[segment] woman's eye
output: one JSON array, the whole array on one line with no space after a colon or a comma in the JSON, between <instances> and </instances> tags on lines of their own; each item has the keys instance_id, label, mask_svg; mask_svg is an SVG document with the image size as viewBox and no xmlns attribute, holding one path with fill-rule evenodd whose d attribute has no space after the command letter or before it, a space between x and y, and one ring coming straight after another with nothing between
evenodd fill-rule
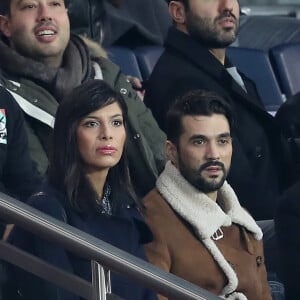
<instances>
[{"instance_id":1,"label":"woman's eye","mask_svg":"<svg viewBox=\"0 0 300 300\"><path fill-rule=\"evenodd\" d=\"M112 122L113 126L118 127L123 125L123 121L121 120L113 120Z\"/></svg>"},{"instance_id":2,"label":"woman's eye","mask_svg":"<svg viewBox=\"0 0 300 300\"><path fill-rule=\"evenodd\" d=\"M98 127L100 126L99 122L95 121L88 121L83 124L85 127L91 128Z\"/></svg>"}]
</instances>

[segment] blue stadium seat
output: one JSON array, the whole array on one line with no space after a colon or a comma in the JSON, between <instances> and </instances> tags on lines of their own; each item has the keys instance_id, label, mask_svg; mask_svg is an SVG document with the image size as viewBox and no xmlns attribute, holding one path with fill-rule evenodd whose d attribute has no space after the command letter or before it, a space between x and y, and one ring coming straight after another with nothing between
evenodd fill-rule
<instances>
[{"instance_id":1,"label":"blue stadium seat","mask_svg":"<svg viewBox=\"0 0 300 300\"><path fill-rule=\"evenodd\" d=\"M259 93L264 103L267 110L274 113L283 102L282 93L275 74L267 51L263 50L237 47L228 47L227 54L232 63L247 76L255 82ZM152 46L141 46L134 49L124 48L126 47L113 46L108 49L109 57L113 62L120 66L123 73L137 77L143 80L147 80L149 77L156 63L163 51L163 46ZM299 82L298 87L300 91L300 66L299 69ZM276 46L273 50L279 49L281 48Z\"/></svg>"},{"instance_id":2,"label":"blue stadium seat","mask_svg":"<svg viewBox=\"0 0 300 300\"><path fill-rule=\"evenodd\" d=\"M274 69L278 77L281 84L282 91L286 94L287 98L300 92L300 43L295 43L293 44L285 44L274 47L270 49L270 53L272 61L274 65Z\"/></svg>"},{"instance_id":3,"label":"blue stadium seat","mask_svg":"<svg viewBox=\"0 0 300 300\"><path fill-rule=\"evenodd\" d=\"M260 96L264 104L267 111L275 113L279 107L283 102L283 97L278 83L267 51L263 50L254 49L237 47L228 47L227 54L232 63L242 72L248 77L254 81L257 87Z\"/></svg>"},{"instance_id":4,"label":"blue stadium seat","mask_svg":"<svg viewBox=\"0 0 300 300\"><path fill-rule=\"evenodd\" d=\"M107 49L109 58L116 64L118 65L124 74L134 76L142 80L142 77L135 53L130 48L122 47L112 46Z\"/></svg>"},{"instance_id":5,"label":"blue stadium seat","mask_svg":"<svg viewBox=\"0 0 300 300\"><path fill-rule=\"evenodd\" d=\"M135 48L135 52L137 60L139 65L143 80L147 80L149 77L158 59L161 55L164 49L163 46L157 46L142 46Z\"/></svg>"}]
</instances>

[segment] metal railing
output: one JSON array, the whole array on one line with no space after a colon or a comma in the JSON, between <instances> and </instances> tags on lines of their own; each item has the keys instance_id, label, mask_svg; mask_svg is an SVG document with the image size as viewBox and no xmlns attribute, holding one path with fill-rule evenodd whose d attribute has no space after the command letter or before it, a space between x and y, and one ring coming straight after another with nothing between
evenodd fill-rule
<instances>
[{"instance_id":1,"label":"metal railing","mask_svg":"<svg viewBox=\"0 0 300 300\"><path fill-rule=\"evenodd\" d=\"M99 272L96 272L96 284L90 284L87 288L92 287L97 288L98 292L98 297L93 296L86 299L106 299L100 298L99 294L106 286L103 270L111 270L127 277L163 295L172 299L178 299L190 300L195 299L202 300L216 300L220 298L206 291L201 288L174 275L161 270L149 263L98 239L52 217L46 214L0 192L0 217L10 223L15 224L51 242L58 244L67 250L79 256L101 264L104 268L99 267ZM0 255L13 263L18 262L16 259L11 259L9 252L0 250ZM78 280L82 280L71 274L66 281ZM97 264L91 269L98 269ZM2 243L2 245L9 247L6 243ZM55 267L49 267L55 270ZM62 270L60 275L63 276ZM56 279L51 278L52 281Z\"/></svg>"}]
</instances>

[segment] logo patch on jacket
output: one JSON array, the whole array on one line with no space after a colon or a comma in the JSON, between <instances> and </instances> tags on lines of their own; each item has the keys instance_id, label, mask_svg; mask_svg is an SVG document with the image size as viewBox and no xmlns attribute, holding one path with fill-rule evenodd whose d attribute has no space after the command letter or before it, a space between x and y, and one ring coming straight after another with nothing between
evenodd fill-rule
<instances>
[{"instance_id":1,"label":"logo patch on jacket","mask_svg":"<svg viewBox=\"0 0 300 300\"><path fill-rule=\"evenodd\" d=\"M4 109L0 109L0 144L7 144L7 136L6 119L6 110Z\"/></svg>"}]
</instances>

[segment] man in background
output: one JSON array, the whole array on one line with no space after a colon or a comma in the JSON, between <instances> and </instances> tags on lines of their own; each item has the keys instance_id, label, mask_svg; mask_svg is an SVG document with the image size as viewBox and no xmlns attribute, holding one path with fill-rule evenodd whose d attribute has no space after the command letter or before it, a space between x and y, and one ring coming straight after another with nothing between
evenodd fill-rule
<instances>
[{"instance_id":1,"label":"man in background","mask_svg":"<svg viewBox=\"0 0 300 300\"><path fill-rule=\"evenodd\" d=\"M290 157L285 140L282 138L280 129L273 117L265 111L263 104L258 94L254 83L232 65L226 56L226 49L236 38L239 25L239 4L237 0L220 0L216 1L194 0L167 0L174 25L169 31L165 41L165 50L156 65L146 86L145 103L151 110L161 128L165 129L165 118L167 110L177 97L193 89L202 89L211 90L219 94L233 107L236 123L236 130L233 136L233 152L231 168L227 181L231 184L242 204L252 215L257 220L272 219L277 205L277 198L286 187L291 183L294 173L294 168L289 168Z\"/></svg>"},{"instance_id":2,"label":"man in background","mask_svg":"<svg viewBox=\"0 0 300 300\"><path fill-rule=\"evenodd\" d=\"M144 195L154 186L156 177L164 165L165 157L163 149L165 134L159 129L151 113L142 102L118 67L105 58L106 54L99 44L81 38L77 35L70 33L70 25L66 7L63 0L52 1L46 0L37 0L30 2L23 0L3 0L0 4L0 29L2 33L2 39L0 43L0 82L6 89L10 91L24 112L31 156L37 162L40 172L44 174L48 165L48 145L53 127L55 114L59 103L67 92L91 78L103 79L123 95L128 107L129 123L129 133L127 137L130 169L136 191L140 195Z\"/></svg>"}]
</instances>

